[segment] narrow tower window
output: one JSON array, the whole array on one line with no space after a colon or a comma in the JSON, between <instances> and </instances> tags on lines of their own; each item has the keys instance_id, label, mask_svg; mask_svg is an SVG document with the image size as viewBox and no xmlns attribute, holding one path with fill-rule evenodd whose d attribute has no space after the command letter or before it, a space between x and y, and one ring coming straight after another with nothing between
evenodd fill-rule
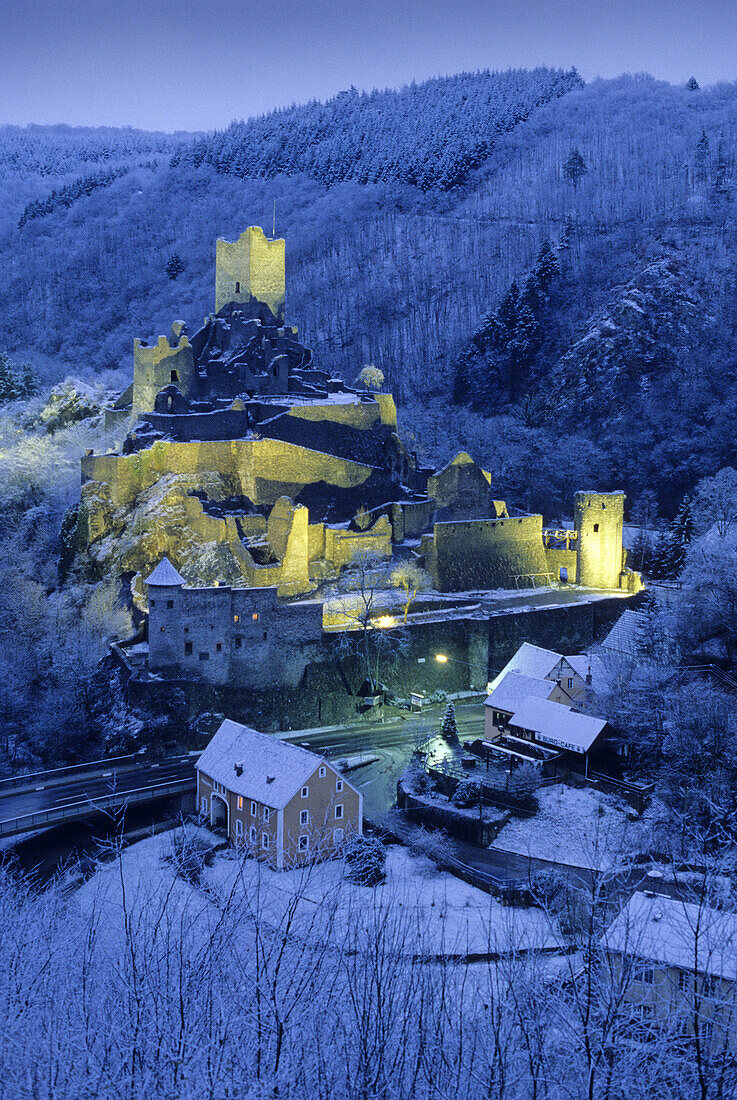
<instances>
[{"instance_id":1,"label":"narrow tower window","mask_svg":"<svg viewBox=\"0 0 737 1100\"><path fill-rule=\"evenodd\" d=\"M240 282L236 280L235 287L235 294L240 293Z\"/></svg>"},{"instance_id":2,"label":"narrow tower window","mask_svg":"<svg viewBox=\"0 0 737 1100\"><path fill-rule=\"evenodd\" d=\"M178 375L176 370L172 370L171 372L171 376L170 381L173 382L177 382L178 380Z\"/></svg>"}]
</instances>

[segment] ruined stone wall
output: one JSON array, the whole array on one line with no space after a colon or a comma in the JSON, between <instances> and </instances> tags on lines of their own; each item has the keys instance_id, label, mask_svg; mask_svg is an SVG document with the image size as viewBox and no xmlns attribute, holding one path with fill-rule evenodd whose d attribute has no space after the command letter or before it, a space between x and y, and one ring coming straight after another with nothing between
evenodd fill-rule
<instances>
[{"instance_id":1,"label":"ruined stone wall","mask_svg":"<svg viewBox=\"0 0 737 1100\"><path fill-rule=\"evenodd\" d=\"M284 325L285 311L285 241L281 239L271 240L266 238L260 227L248 227L234 243L220 239L216 241L216 268L215 313L231 302L252 306L253 302L261 302L267 305L279 325Z\"/></svg>"},{"instance_id":2,"label":"ruined stone wall","mask_svg":"<svg viewBox=\"0 0 737 1100\"><path fill-rule=\"evenodd\" d=\"M546 547L545 552L549 571L555 575L555 578L560 578L560 571L564 568L567 572L567 581L574 584L576 580L577 558L577 553L575 549L567 550L564 548L558 548Z\"/></svg>"},{"instance_id":3,"label":"ruined stone wall","mask_svg":"<svg viewBox=\"0 0 737 1100\"><path fill-rule=\"evenodd\" d=\"M378 422L389 426L393 431L397 431L397 415L395 403L391 394L376 394L370 400L354 397L347 399L341 397L331 401L292 405L287 410L289 415L301 419L315 421L327 421L361 430L368 430Z\"/></svg>"},{"instance_id":4,"label":"ruined stone wall","mask_svg":"<svg viewBox=\"0 0 737 1100\"><path fill-rule=\"evenodd\" d=\"M338 571L353 561L357 555L364 553L383 558L390 558L392 553L392 528L387 516L380 516L372 528L365 531L357 531L341 528L325 527L325 547L324 556Z\"/></svg>"},{"instance_id":5,"label":"ruined stone wall","mask_svg":"<svg viewBox=\"0 0 737 1100\"><path fill-rule=\"evenodd\" d=\"M577 564L576 579L577 583L588 587L604 589L616 589L620 587L625 560L622 538L623 534L623 518L625 494L621 492L603 493L577 492L575 496L574 524L577 535Z\"/></svg>"},{"instance_id":6,"label":"ruined stone wall","mask_svg":"<svg viewBox=\"0 0 737 1100\"><path fill-rule=\"evenodd\" d=\"M549 569L542 538L542 516L534 516L436 523L434 527L433 546L429 546L429 540L423 539L423 547L426 551L425 565L439 591L456 591L516 587L515 577L522 575L546 574ZM529 582L521 581L521 587Z\"/></svg>"},{"instance_id":7,"label":"ruined stone wall","mask_svg":"<svg viewBox=\"0 0 737 1100\"><path fill-rule=\"evenodd\" d=\"M169 385L175 385L184 397L195 396L197 391L197 373L193 352L186 335L181 335L178 345L172 346L166 336L159 336L157 344L150 346L136 339L134 343L134 375L132 397L132 411L134 415L153 411L156 396L160 390Z\"/></svg>"},{"instance_id":8,"label":"ruined stone wall","mask_svg":"<svg viewBox=\"0 0 737 1100\"><path fill-rule=\"evenodd\" d=\"M127 505L162 476L171 473L195 473L209 471L219 474L232 485L232 494L245 496L258 505L273 505L282 496L296 497L305 486L322 482L344 489L356 488L364 484L374 471L372 467L280 441L268 439L177 442L161 440L144 450L130 455L84 456L81 463L83 484L89 480L108 483L111 498L116 507Z\"/></svg>"}]
</instances>

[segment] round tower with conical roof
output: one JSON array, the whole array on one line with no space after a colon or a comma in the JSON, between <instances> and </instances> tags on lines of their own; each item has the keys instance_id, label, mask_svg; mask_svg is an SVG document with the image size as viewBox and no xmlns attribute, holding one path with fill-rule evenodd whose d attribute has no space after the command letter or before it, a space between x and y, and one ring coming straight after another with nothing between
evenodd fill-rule
<instances>
[{"instance_id":1,"label":"round tower with conical roof","mask_svg":"<svg viewBox=\"0 0 737 1100\"><path fill-rule=\"evenodd\" d=\"M179 599L185 580L171 563L165 554L145 582L148 588L149 621L148 625L149 645L149 669L159 669L178 666L180 657L179 619L180 615Z\"/></svg>"}]
</instances>

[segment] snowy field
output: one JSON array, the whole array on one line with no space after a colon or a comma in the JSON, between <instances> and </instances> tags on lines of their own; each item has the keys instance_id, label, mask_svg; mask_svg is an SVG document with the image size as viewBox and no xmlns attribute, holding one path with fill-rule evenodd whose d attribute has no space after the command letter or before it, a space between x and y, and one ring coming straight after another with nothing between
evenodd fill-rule
<instances>
[{"instance_id":1,"label":"snowy field","mask_svg":"<svg viewBox=\"0 0 737 1100\"><path fill-rule=\"evenodd\" d=\"M631 808L619 798L589 789L576 789L561 784L539 790L537 794L540 810L534 817L526 819L514 818L501 831L491 847L495 849L596 870L609 870L620 864L630 850L635 849L647 826L645 821L630 821L627 816Z\"/></svg>"},{"instance_id":2,"label":"snowy field","mask_svg":"<svg viewBox=\"0 0 737 1100\"><path fill-rule=\"evenodd\" d=\"M545 915L538 910L505 908L493 898L436 867L430 860L396 845L388 849L385 884L372 889L347 882L340 859L293 871L276 872L252 859L240 859L231 848L217 854L197 887L180 878L168 860L172 833L146 839L124 850L118 860L102 865L76 894L82 913L95 909L102 915L113 949L132 910L138 924L166 922L174 934L207 938L225 911L238 911L244 940L256 926L289 930L289 936L308 945L359 951L378 930L391 926L393 947L399 957L467 955L555 947L558 942ZM205 830L188 827L188 833L214 843L216 839Z\"/></svg>"}]
</instances>

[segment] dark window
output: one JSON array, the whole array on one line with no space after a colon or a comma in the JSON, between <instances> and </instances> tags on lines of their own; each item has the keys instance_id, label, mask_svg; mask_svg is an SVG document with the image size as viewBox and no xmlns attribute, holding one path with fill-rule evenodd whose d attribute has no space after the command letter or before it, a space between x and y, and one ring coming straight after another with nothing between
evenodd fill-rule
<instances>
[{"instance_id":1,"label":"dark window","mask_svg":"<svg viewBox=\"0 0 737 1100\"><path fill-rule=\"evenodd\" d=\"M185 643L185 655L191 655L193 651L193 644L190 640Z\"/></svg>"},{"instance_id":2,"label":"dark window","mask_svg":"<svg viewBox=\"0 0 737 1100\"><path fill-rule=\"evenodd\" d=\"M221 643L217 643L216 646L216 650L217 652L221 652L222 650L222 645Z\"/></svg>"},{"instance_id":3,"label":"dark window","mask_svg":"<svg viewBox=\"0 0 737 1100\"><path fill-rule=\"evenodd\" d=\"M595 525L594 523L593 529L595 533L599 531L599 525L597 522Z\"/></svg>"},{"instance_id":4,"label":"dark window","mask_svg":"<svg viewBox=\"0 0 737 1100\"><path fill-rule=\"evenodd\" d=\"M150 600L150 607L153 608L156 606L155 601L156 600Z\"/></svg>"},{"instance_id":5,"label":"dark window","mask_svg":"<svg viewBox=\"0 0 737 1100\"><path fill-rule=\"evenodd\" d=\"M200 652L199 655L199 659L200 661L209 660L209 652L204 651L206 652Z\"/></svg>"},{"instance_id":6,"label":"dark window","mask_svg":"<svg viewBox=\"0 0 737 1100\"><path fill-rule=\"evenodd\" d=\"M264 631L263 634L263 639L266 640L267 640L267 631Z\"/></svg>"},{"instance_id":7,"label":"dark window","mask_svg":"<svg viewBox=\"0 0 737 1100\"><path fill-rule=\"evenodd\" d=\"M240 282L236 280L235 287L235 293L240 293Z\"/></svg>"},{"instance_id":8,"label":"dark window","mask_svg":"<svg viewBox=\"0 0 737 1100\"><path fill-rule=\"evenodd\" d=\"M172 600L167 600L167 608L171 610L174 606L174 601Z\"/></svg>"},{"instance_id":9,"label":"dark window","mask_svg":"<svg viewBox=\"0 0 737 1100\"><path fill-rule=\"evenodd\" d=\"M170 381L173 382L177 382L178 380L178 375L176 370L172 370L171 372L171 376Z\"/></svg>"},{"instance_id":10,"label":"dark window","mask_svg":"<svg viewBox=\"0 0 737 1100\"><path fill-rule=\"evenodd\" d=\"M241 648L242 646L242 637L240 636L236 636L235 639L235 648Z\"/></svg>"},{"instance_id":11,"label":"dark window","mask_svg":"<svg viewBox=\"0 0 737 1100\"><path fill-rule=\"evenodd\" d=\"M185 626L184 629L184 633L187 634L189 633L189 627Z\"/></svg>"}]
</instances>

